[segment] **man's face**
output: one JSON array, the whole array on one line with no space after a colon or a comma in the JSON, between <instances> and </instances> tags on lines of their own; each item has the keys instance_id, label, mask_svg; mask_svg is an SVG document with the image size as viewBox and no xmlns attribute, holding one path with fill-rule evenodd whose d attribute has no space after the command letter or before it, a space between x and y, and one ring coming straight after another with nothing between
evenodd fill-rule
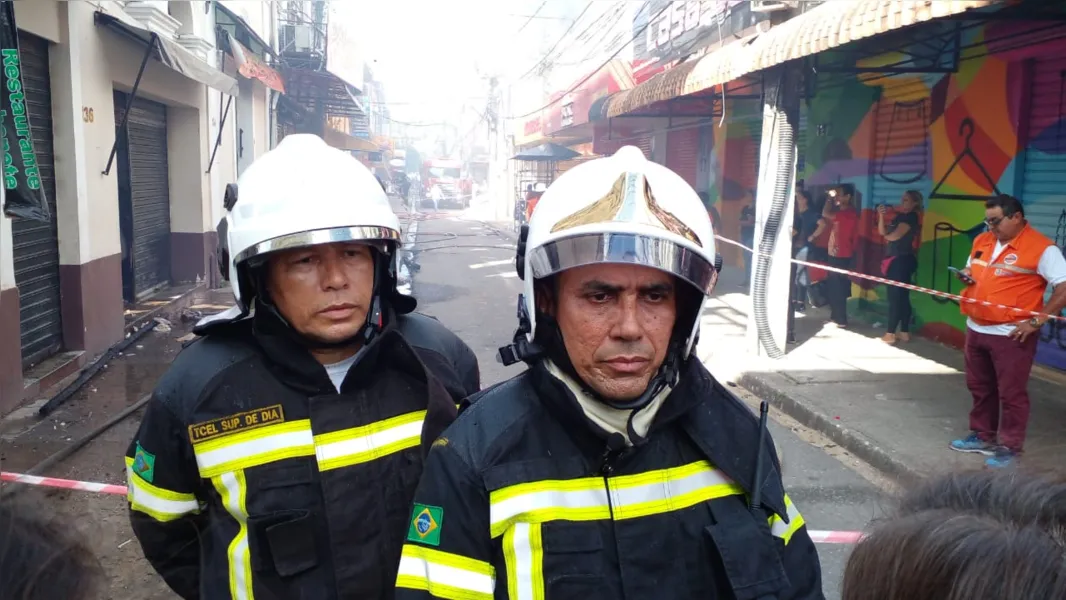
<instances>
[{"instance_id":1,"label":"man's face","mask_svg":"<svg viewBox=\"0 0 1066 600\"><path fill-rule=\"evenodd\" d=\"M625 401L639 397L664 361L676 318L677 310L674 281L671 275L644 266L600 264L571 269L559 274L553 305L548 308L558 322L568 355L580 378L605 399Z\"/></svg>"},{"instance_id":2,"label":"man's face","mask_svg":"<svg viewBox=\"0 0 1066 600\"><path fill-rule=\"evenodd\" d=\"M282 251L271 255L268 264L268 287L276 307L294 329L310 339L328 343L342 342L355 336L365 324L373 292L374 276L374 262L371 249L368 245L352 242L343 242Z\"/></svg>"},{"instance_id":3,"label":"man's face","mask_svg":"<svg viewBox=\"0 0 1066 600\"><path fill-rule=\"evenodd\" d=\"M1010 217L1005 217L1001 206L1000 207L986 208L985 215L985 221L988 225L990 231L1001 241L1008 242L1014 239L1021 231L1024 226L1024 220L1021 214L1017 213Z\"/></svg>"}]
</instances>

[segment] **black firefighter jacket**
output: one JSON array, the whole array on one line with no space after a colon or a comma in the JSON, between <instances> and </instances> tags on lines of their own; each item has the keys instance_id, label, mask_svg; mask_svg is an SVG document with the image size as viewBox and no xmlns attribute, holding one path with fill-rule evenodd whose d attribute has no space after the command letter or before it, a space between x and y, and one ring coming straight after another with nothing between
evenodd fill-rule
<instances>
[{"instance_id":1,"label":"black firefighter jacket","mask_svg":"<svg viewBox=\"0 0 1066 600\"><path fill-rule=\"evenodd\" d=\"M403 315L363 350L337 392L323 367L282 332L278 322L258 317L218 328L184 350L158 384L126 458L132 526L147 559L177 594L187 599L290 599L391 598L412 497L430 444L455 417L457 400L479 389L478 365L471 349L438 322L421 314Z\"/></svg>"},{"instance_id":2,"label":"black firefighter jacket","mask_svg":"<svg viewBox=\"0 0 1066 600\"><path fill-rule=\"evenodd\" d=\"M735 396L719 385L697 360L689 360L681 380L657 413L645 443L635 449L612 443L584 417L570 390L540 366L481 393L433 445L417 490L397 582L397 599L630 600L822 599L819 559L801 516L784 491L772 440L758 449L758 420ZM757 450L765 455L761 509L749 510L748 495L754 479Z\"/></svg>"}]
</instances>

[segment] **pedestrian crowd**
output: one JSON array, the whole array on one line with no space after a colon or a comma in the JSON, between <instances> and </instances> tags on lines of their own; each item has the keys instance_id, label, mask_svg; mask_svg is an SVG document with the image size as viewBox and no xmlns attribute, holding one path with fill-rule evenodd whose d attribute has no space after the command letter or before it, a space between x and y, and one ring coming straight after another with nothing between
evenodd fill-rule
<instances>
[{"instance_id":1,"label":"pedestrian crowd","mask_svg":"<svg viewBox=\"0 0 1066 600\"><path fill-rule=\"evenodd\" d=\"M630 147L573 168L544 189L516 247L516 271L523 284L515 336L498 352L501 362L528 366L509 380L482 390L477 360L468 345L396 288L400 225L378 180L355 160L312 135L291 135L249 167L227 190L218 265L232 287L235 307L197 324L196 335L160 380L125 457L131 527L148 562L181 598L555 599L642 598L823 599L821 563L802 514L783 484L781 463L765 423L711 374L693 352L705 303L716 286L720 269L713 224L699 195L682 177ZM947 475L918 485L856 546L842 582L845 600L1066 598L1066 478L1016 470ZM88 600L105 588L97 561L62 525L41 521L26 507L0 504L0 574L5 598ZM850 269L856 247L853 187L841 186L819 214L805 194L797 230L813 245L827 231L826 261ZM984 291L1001 253L980 237L967 272L979 291L1001 301L1001 290ZM1020 256L1008 266L1037 271L1039 239L1026 232L1020 243L996 237ZM827 291L835 322L846 326L844 277ZM907 216L887 224L902 247L918 227ZM996 206L994 230L1012 226L1016 207ZM996 314L975 311L976 324L995 323ZM1030 298L1032 284L1016 291Z\"/></svg>"}]
</instances>

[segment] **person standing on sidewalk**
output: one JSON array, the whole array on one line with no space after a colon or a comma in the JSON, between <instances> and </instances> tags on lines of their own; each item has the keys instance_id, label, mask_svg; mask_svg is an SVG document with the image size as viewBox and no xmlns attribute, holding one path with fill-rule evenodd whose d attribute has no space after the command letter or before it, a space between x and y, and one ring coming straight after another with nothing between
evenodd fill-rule
<instances>
[{"instance_id":1,"label":"person standing on sidewalk","mask_svg":"<svg viewBox=\"0 0 1066 600\"><path fill-rule=\"evenodd\" d=\"M953 450L990 455L985 465L995 468L1009 466L1022 451L1030 412L1030 402L1027 386L1036 351L1040 330L1052 315L1058 315L1066 306L1066 259L1055 243L1033 228L1026 219L1021 201L1009 195L1001 195L986 202L985 222L990 230L975 238L966 268L959 273L966 286L962 292L964 298L1041 313L1038 317L1005 308L963 302L960 309L968 317L965 346L966 382L973 396L969 436L950 442ZM1044 301L1049 284L1052 288L1051 299Z\"/></svg>"},{"instance_id":2,"label":"person standing on sidewalk","mask_svg":"<svg viewBox=\"0 0 1066 600\"><path fill-rule=\"evenodd\" d=\"M899 206L890 224L886 224L887 207L883 205L878 206L878 232L888 243L886 258L882 264L882 271L885 277L891 280L909 284L917 268L916 247L916 240L920 239L920 224L919 213L922 203L922 194L916 190L908 190L903 195ZM895 344L897 340L907 343L910 339L909 329L912 317L912 308L910 300L910 289L888 285L886 291L889 308L885 335L880 339L887 344Z\"/></svg>"},{"instance_id":3,"label":"person standing on sidewalk","mask_svg":"<svg viewBox=\"0 0 1066 600\"><path fill-rule=\"evenodd\" d=\"M853 204L855 192L854 184L843 184L829 192L823 211L823 216L829 224L831 229L828 252L828 265L837 269L850 270L854 267L854 254L857 249L858 237L859 216ZM847 301L851 292L851 283L848 275L834 272L830 272L827 278L829 301L831 312L831 323L839 327L846 327L848 323L847 312Z\"/></svg>"},{"instance_id":4,"label":"person standing on sidewalk","mask_svg":"<svg viewBox=\"0 0 1066 600\"><path fill-rule=\"evenodd\" d=\"M577 165L551 184L518 245L517 262L524 288L514 343L499 350L504 364L528 363L528 370L468 400L468 407L432 448L415 499L397 582L397 600L460 599L726 599L824 600L818 555L800 513L785 491L773 442L750 409L709 373L694 351L702 309L717 280L715 240L705 206L681 176L647 159L637 147L625 146L612 156Z\"/></svg>"},{"instance_id":5,"label":"person standing on sidewalk","mask_svg":"<svg viewBox=\"0 0 1066 600\"><path fill-rule=\"evenodd\" d=\"M469 347L433 318L414 313L415 299L397 292L395 267L401 227L374 175L349 154L329 147L317 135L289 135L273 150L256 160L226 192L220 268L231 284L237 306L196 325L199 338L184 349L158 383L126 457L130 521L146 558L176 593L184 599L391 599L411 499L430 445L457 414L457 402L480 388L477 361Z\"/></svg>"}]
</instances>

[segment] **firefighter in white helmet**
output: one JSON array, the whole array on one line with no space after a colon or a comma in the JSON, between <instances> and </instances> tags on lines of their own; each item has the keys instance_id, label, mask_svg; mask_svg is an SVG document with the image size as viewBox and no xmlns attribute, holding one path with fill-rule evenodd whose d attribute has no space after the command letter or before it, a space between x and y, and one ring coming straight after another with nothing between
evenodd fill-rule
<instances>
[{"instance_id":1,"label":"firefighter in white helmet","mask_svg":"<svg viewBox=\"0 0 1066 600\"><path fill-rule=\"evenodd\" d=\"M220 265L231 284L237 307L197 326L202 337L186 348L159 382L127 455L131 523L147 559L181 597L202 599L391 598L410 503L429 445L455 417L457 401L480 388L477 361L469 347L435 320L412 312L416 301L396 290L396 263L401 228L378 181L360 162L311 135L291 135L249 167L236 186L227 187Z\"/></svg>"},{"instance_id":2,"label":"firefighter in white helmet","mask_svg":"<svg viewBox=\"0 0 1066 600\"><path fill-rule=\"evenodd\" d=\"M516 343L500 351L504 362L526 361L529 370L472 398L432 448L417 490L397 580L398 600L437 598L545 598L582 600L616 598L724 599L729 598L823 599L818 557L800 514L784 491L774 445L751 411L708 372L694 352L702 306L717 281L718 262L711 224L697 193L677 174L646 159L638 148L624 147L614 155L577 166L548 187L518 248L518 270L524 282Z\"/></svg>"}]
</instances>

